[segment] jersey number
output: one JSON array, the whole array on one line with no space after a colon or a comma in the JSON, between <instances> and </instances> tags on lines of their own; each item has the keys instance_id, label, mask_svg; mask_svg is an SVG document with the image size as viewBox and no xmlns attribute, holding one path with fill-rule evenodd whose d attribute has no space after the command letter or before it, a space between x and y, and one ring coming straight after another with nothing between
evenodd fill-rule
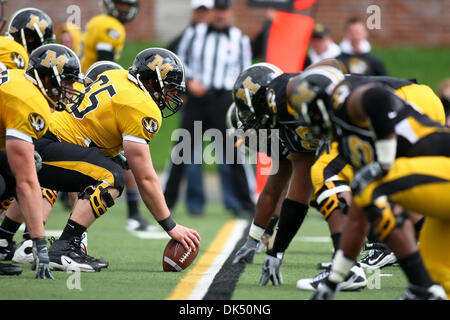
<instances>
[{"instance_id":1,"label":"jersey number","mask_svg":"<svg viewBox=\"0 0 450 320\"><path fill-rule=\"evenodd\" d=\"M374 161L374 152L372 146L366 141L362 140L355 135L351 135L348 139L349 151L350 149L351 164L357 168L361 168L361 167Z\"/></svg>"},{"instance_id":2,"label":"jersey number","mask_svg":"<svg viewBox=\"0 0 450 320\"><path fill-rule=\"evenodd\" d=\"M105 91L108 93L111 99L117 92L112 84L108 85L110 79L105 75L101 75L98 79L87 88L85 89L84 93L89 101L91 103L82 110L79 109L81 104L76 104L72 105L71 110L74 117L81 120L89 113L94 110L98 108L99 102L98 95ZM93 88L99 88L93 92L92 90Z\"/></svg>"},{"instance_id":3,"label":"jersey number","mask_svg":"<svg viewBox=\"0 0 450 320\"><path fill-rule=\"evenodd\" d=\"M301 144L304 149L313 151L317 149L320 142L320 140L316 138L308 127L299 126L296 130L297 135L301 138Z\"/></svg>"}]
</instances>

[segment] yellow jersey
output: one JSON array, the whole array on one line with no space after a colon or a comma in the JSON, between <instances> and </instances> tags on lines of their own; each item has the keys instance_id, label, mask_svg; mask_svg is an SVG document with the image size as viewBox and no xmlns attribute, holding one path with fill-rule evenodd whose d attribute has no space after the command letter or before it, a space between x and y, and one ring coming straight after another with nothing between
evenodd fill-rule
<instances>
[{"instance_id":1,"label":"yellow jersey","mask_svg":"<svg viewBox=\"0 0 450 320\"><path fill-rule=\"evenodd\" d=\"M33 139L38 139L44 135L48 128L49 119L51 114L49 105L46 99L41 92L32 82L25 78L23 70L3 70L0 74L0 149L5 149L5 144L6 136L13 137L33 143Z\"/></svg>"},{"instance_id":2,"label":"yellow jersey","mask_svg":"<svg viewBox=\"0 0 450 320\"><path fill-rule=\"evenodd\" d=\"M27 52L23 46L14 40L5 36L0 36L0 62L4 63L8 69L21 69L26 70L27 64L28 66L29 57Z\"/></svg>"},{"instance_id":3,"label":"yellow jersey","mask_svg":"<svg viewBox=\"0 0 450 320\"><path fill-rule=\"evenodd\" d=\"M92 64L98 61L98 50L114 52L114 60L118 61L124 45L126 33L123 24L114 17L104 14L93 17L87 24L83 41L83 46L81 63L82 67L82 71L84 74Z\"/></svg>"},{"instance_id":4,"label":"yellow jersey","mask_svg":"<svg viewBox=\"0 0 450 320\"><path fill-rule=\"evenodd\" d=\"M57 136L60 140L86 147L97 147L107 156L114 156L123 150L123 141L128 140L147 144L157 133L160 128L162 120L162 114L159 108L149 95L140 89L133 81L129 79L127 70L110 70L101 74L96 81L86 88L83 100L79 105L68 106L71 112L53 113L50 123L50 131Z\"/></svg>"}]
</instances>

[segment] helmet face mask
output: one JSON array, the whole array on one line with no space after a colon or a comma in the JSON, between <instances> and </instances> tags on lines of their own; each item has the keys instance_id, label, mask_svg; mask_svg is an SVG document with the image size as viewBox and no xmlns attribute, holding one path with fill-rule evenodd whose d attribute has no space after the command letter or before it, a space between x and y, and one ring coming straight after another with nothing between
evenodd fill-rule
<instances>
[{"instance_id":1,"label":"helmet face mask","mask_svg":"<svg viewBox=\"0 0 450 320\"><path fill-rule=\"evenodd\" d=\"M150 48L144 50L137 55L133 64L129 69L129 74L134 82L155 101L162 113L163 118L169 117L176 113L183 105L183 100L181 96L186 90L185 79L185 71L184 66L180 59L172 52L166 49L160 48Z\"/></svg>"},{"instance_id":2,"label":"helmet face mask","mask_svg":"<svg viewBox=\"0 0 450 320\"><path fill-rule=\"evenodd\" d=\"M123 23L128 23L134 20L138 14L139 4L138 0L103 0L104 6L108 14L114 17Z\"/></svg>"},{"instance_id":3,"label":"helmet face mask","mask_svg":"<svg viewBox=\"0 0 450 320\"><path fill-rule=\"evenodd\" d=\"M29 54L34 50L44 44L55 43L55 35L53 31L53 23L50 17L40 9L30 8L25 8L14 13L9 23L7 34L17 42L24 46Z\"/></svg>"},{"instance_id":4,"label":"helmet face mask","mask_svg":"<svg viewBox=\"0 0 450 320\"><path fill-rule=\"evenodd\" d=\"M78 58L72 50L64 46L57 44L44 45L33 51L31 55L27 70L25 76L36 85L37 85L52 107L57 111L61 111L66 110L66 105L79 102L83 97L83 93L73 88L73 82L83 82L81 75L81 66Z\"/></svg>"},{"instance_id":5,"label":"helmet face mask","mask_svg":"<svg viewBox=\"0 0 450 320\"><path fill-rule=\"evenodd\" d=\"M258 63L249 67L242 72L237 79L234 85L232 93L234 102L237 108L237 112L241 121L243 130L253 129L272 128L274 124L273 115L271 111L266 98L267 86L273 79L282 74L282 71L272 64L266 63Z\"/></svg>"},{"instance_id":6,"label":"helmet face mask","mask_svg":"<svg viewBox=\"0 0 450 320\"><path fill-rule=\"evenodd\" d=\"M296 111L295 117L300 124L308 126L314 134L322 139L330 141L335 138L335 131L333 121L333 115L331 99L332 92L338 83L344 79L344 75L339 71L332 67L317 67L304 72L298 76L292 79L292 89L290 94L288 94L288 100L293 109Z\"/></svg>"}]
</instances>

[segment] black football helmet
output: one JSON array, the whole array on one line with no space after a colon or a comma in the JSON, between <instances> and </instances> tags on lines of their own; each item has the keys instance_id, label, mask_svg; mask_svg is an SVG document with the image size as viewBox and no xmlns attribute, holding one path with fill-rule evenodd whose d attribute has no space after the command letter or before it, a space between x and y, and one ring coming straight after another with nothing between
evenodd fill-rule
<instances>
[{"instance_id":1,"label":"black football helmet","mask_svg":"<svg viewBox=\"0 0 450 320\"><path fill-rule=\"evenodd\" d=\"M176 113L183 106L183 101L180 95L184 93L186 89L185 80L185 70L184 65L177 55L167 49L161 48L150 48L142 51L137 55L132 65L129 69L129 78L133 81L156 102L162 113L164 119Z\"/></svg>"},{"instance_id":2,"label":"black football helmet","mask_svg":"<svg viewBox=\"0 0 450 320\"><path fill-rule=\"evenodd\" d=\"M257 63L244 70L238 77L234 84L232 92L233 100L236 105L238 115L242 125L242 130L268 128L272 128L275 124L274 118L266 99L267 85L275 78L283 73L278 67L269 63Z\"/></svg>"},{"instance_id":3,"label":"black football helmet","mask_svg":"<svg viewBox=\"0 0 450 320\"><path fill-rule=\"evenodd\" d=\"M287 87L291 86L292 90L287 89L287 98L289 103L296 112L295 117L302 125L307 125L312 131L316 135L327 140L333 140L334 132L332 121L333 108L332 103L332 94L337 85L344 79L344 75L340 70L330 66L319 66L303 72L290 80L291 82Z\"/></svg>"},{"instance_id":4,"label":"black football helmet","mask_svg":"<svg viewBox=\"0 0 450 320\"><path fill-rule=\"evenodd\" d=\"M93 64L89 68L86 72L84 78L85 85L88 86L97 80L98 76L102 73L109 70L120 69L124 69L123 67L116 63L111 61L98 61Z\"/></svg>"},{"instance_id":5,"label":"black football helmet","mask_svg":"<svg viewBox=\"0 0 450 320\"><path fill-rule=\"evenodd\" d=\"M25 8L15 12L10 20L6 34L11 37L17 42L24 46L29 54L35 49L44 44L55 42L55 35L53 31L53 23L51 18L46 13L39 9L33 8Z\"/></svg>"},{"instance_id":6,"label":"black football helmet","mask_svg":"<svg viewBox=\"0 0 450 320\"><path fill-rule=\"evenodd\" d=\"M123 23L128 23L134 20L138 14L139 4L139 0L103 0L104 7L107 14L114 17ZM116 7L116 3L127 4L131 7L127 10L121 10Z\"/></svg>"},{"instance_id":7,"label":"black football helmet","mask_svg":"<svg viewBox=\"0 0 450 320\"><path fill-rule=\"evenodd\" d=\"M75 53L67 47L59 44L46 44L33 51L30 57L28 66L25 74L28 79L38 86L43 94L47 99L52 107L57 111L61 111L66 110L66 104L76 103L82 99L83 93L74 89L72 85L75 81L83 83L81 72L81 67L79 59Z\"/></svg>"}]
</instances>

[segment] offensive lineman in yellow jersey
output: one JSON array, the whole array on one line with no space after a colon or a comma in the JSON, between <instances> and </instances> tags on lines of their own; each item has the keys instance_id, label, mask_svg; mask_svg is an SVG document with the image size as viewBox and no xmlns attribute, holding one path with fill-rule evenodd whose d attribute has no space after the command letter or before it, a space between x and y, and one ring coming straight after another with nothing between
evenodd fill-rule
<instances>
[{"instance_id":1,"label":"offensive lineman in yellow jersey","mask_svg":"<svg viewBox=\"0 0 450 320\"><path fill-rule=\"evenodd\" d=\"M32 8L25 8L14 13L9 23L7 32L5 36L0 36L0 61L4 63L8 69L21 69L25 70L28 64L29 56L33 50L45 43L54 42L53 24L51 18L40 9Z\"/></svg>"},{"instance_id":2,"label":"offensive lineman in yellow jersey","mask_svg":"<svg viewBox=\"0 0 450 320\"><path fill-rule=\"evenodd\" d=\"M130 22L136 17L138 9L138 0L103 0L103 4L107 14L103 14L93 17L87 24L83 40L82 61L81 59L82 71L85 72L94 63L101 60L118 61L120 57L124 44L126 35L124 24Z\"/></svg>"},{"instance_id":3,"label":"offensive lineman in yellow jersey","mask_svg":"<svg viewBox=\"0 0 450 320\"><path fill-rule=\"evenodd\" d=\"M112 70L100 75L97 80L86 88L83 100L78 104L68 105L69 113L63 115L53 114L48 133L37 142L37 149L42 156L42 167L39 176L42 185L47 185L53 189L72 192L74 183L80 186L88 181L92 181L85 191L81 193L61 237L52 244L49 251L50 266L55 269L64 270L75 265L82 271L100 271L104 263L81 252L80 246L81 236L91 224L112 206L124 187L124 171L106 155L113 156L123 150L131 170L137 181L144 202L154 217L169 235L181 243L186 248L198 249L200 237L196 231L175 223L165 202L158 177L152 165L149 149L147 144L159 130L162 119L176 113L182 105L182 100L179 95L185 90L184 66L176 55L165 49L153 48L145 50L138 54L129 70ZM70 129L62 128L70 125Z\"/></svg>"},{"instance_id":4,"label":"offensive lineman in yellow jersey","mask_svg":"<svg viewBox=\"0 0 450 320\"><path fill-rule=\"evenodd\" d=\"M75 54L68 49L54 45L44 45L32 53L26 74L20 70L2 70L1 74L0 97L0 130L2 134L0 140L0 148L6 150L1 152L1 179L4 184L1 197L5 198L16 197L33 242L33 248L37 270L36 276L42 278L53 278L49 268L49 260L44 231L42 206L36 206L42 199L40 185L36 172L35 156L33 143L42 137L47 130L50 116L50 106L59 111L65 110L60 107L70 101L74 93L71 88L73 82L77 80L80 71L78 59ZM5 217L0 228L0 259L10 260L13 254L12 237L20 224ZM56 56L56 48L62 56Z\"/></svg>"},{"instance_id":5,"label":"offensive lineman in yellow jersey","mask_svg":"<svg viewBox=\"0 0 450 320\"><path fill-rule=\"evenodd\" d=\"M102 73L85 91L85 97L80 105L69 106L71 113L62 115L55 114L50 125L50 130L61 140L77 144L81 146L97 147L106 155L111 157L116 155L123 149L129 165L139 187L144 202L154 217L171 237L182 243L185 248L192 247L195 251L198 247L200 238L197 231L175 224L166 205L158 178L153 168L147 144L157 133L161 125L162 119L171 115L178 111L182 104L182 100L178 95L184 91L184 66L177 56L165 49L153 48L145 50L138 54L132 66L128 71L122 70L113 70ZM87 214L77 216L72 215L71 219L87 227L95 221L94 216ZM52 246L49 251L52 260Z\"/></svg>"},{"instance_id":6,"label":"offensive lineman in yellow jersey","mask_svg":"<svg viewBox=\"0 0 450 320\"><path fill-rule=\"evenodd\" d=\"M123 148L122 144L123 140L138 140L148 142L156 135L160 127L162 120L161 111L143 90L136 90L136 85L128 79L128 70L112 70L102 73L96 81L84 91L87 97L80 106L73 105L70 109L71 114L65 113L59 113L52 116L50 130L61 140L83 146L96 146L107 156L112 157L117 155Z\"/></svg>"}]
</instances>

